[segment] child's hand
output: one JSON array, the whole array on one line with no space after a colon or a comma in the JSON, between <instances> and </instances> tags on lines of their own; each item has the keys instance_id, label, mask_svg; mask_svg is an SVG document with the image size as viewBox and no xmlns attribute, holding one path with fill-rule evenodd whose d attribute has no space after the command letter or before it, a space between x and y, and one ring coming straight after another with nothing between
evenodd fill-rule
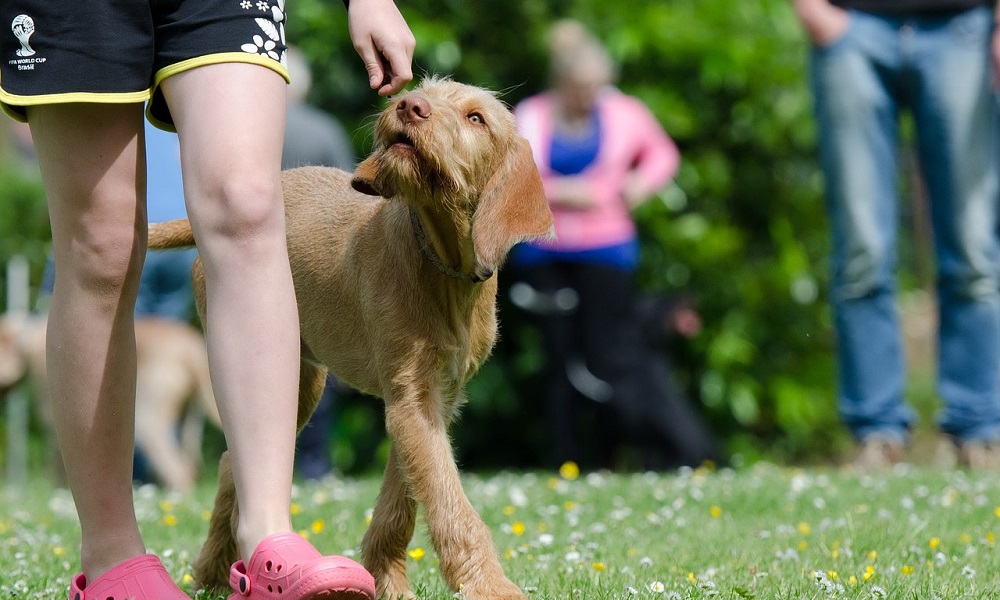
<instances>
[{"instance_id":1,"label":"child's hand","mask_svg":"<svg viewBox=\"0 0 1000 600\"><path fill-rule=\"evenodd\" d=\"M390 0L351 0L348 11L349 32L354 46L364 63L369 76L370 87L380 95L387 96L400 92L412 78L411 64L415 41L411 31L394 3Z\"/></svg>"}]
</instances>

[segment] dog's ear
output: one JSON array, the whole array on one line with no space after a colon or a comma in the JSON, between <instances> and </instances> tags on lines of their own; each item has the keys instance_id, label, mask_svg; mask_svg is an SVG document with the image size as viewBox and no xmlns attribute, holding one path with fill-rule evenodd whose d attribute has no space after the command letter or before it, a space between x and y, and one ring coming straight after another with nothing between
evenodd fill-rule
<instances>
[{"instance_id":1,"label":"dog's ear","mask_svg":"<svg viewBox=\"0 0 1000 600\"><path fill-rule=\"evenodd\" d=\"M377 166L378 159L377 154L372 154L358 165L355 170L351 181L351 185L353 189L366 195L379 196L383 195L376 183L378 179L379 172Z\"/></svg>"},{"instance_id":2,"label":"dog's ear","mask_svg":"<svg viewBox=\"0 0 1000 600\"><path fill-rule=\"evenodd\" d=\"M499 267L509 251L516 243L552 235L552 214L545 196L540 176L533 159L530 146L525 139L518 137L507 159L491 177L483 190L473 217L473 240L477 261L476 270L478 275L487 277Z\"/></svg>"}]
</instances>

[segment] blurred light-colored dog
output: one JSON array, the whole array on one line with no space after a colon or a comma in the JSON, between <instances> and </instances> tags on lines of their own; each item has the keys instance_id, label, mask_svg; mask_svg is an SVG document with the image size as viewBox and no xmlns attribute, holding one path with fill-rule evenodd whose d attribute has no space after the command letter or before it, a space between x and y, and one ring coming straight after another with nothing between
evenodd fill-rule
<instances>
[{"instance_id":1,"label":"blurred light-colored dog","mask_svg":"<svg viewBox=\"0 0 1000 600\"><path fill-rule=\"evenodd\" d=\"M195 484L201 465L202 439L206 417L218 427L220 422L209 376L207 353L203 336L187 323L141 316L135 323L137 351L136 446L147 459L159 482L169 489L186 490ZM61 456L55 438L52 410L48 392L45 351L46 318L38 315L17 315L8 313L0 317L0 393L28 376L36 399L37 413L48 434L48 450L55 479L61 484L65 482Z\"/></svg>"},{"instance_id":2,"label":"blurred light-colored dog","mask_svg":"<svg viewBox=\"0 0 1000 600\"><path fill-rule=\"evenodd\" d=\"M352 387L385 400L387 431L393 442L372 522L362 542L363 563L375 578L380 597L415 598L406 575L406 549L414 531L418 503L422 505L444 580L469 600L523 600L526 596L504 576L488 529L463 492L447 432L463 400L462 388L489 355L497 333L495 273L515 242L552 235L551 215L528 144L517 133L512 113L489 91L447 80L432 79L394 101L381 113L375 128L376 151L351 174L332 168L305 168L286 171L283 180L289 251L300 315L302 350L298 424L301 429L318 402L327 368ZM207 540L195 565L196 576L202 585L225 587L235 555L236 499L227 455L223 457L219 490ZM184 247L195 243L188 221L173 221L150 228L150 248ZM200 313L204 319L204 277L201 263L195 263L195 284Z\"/></svg>"}]
</instances>

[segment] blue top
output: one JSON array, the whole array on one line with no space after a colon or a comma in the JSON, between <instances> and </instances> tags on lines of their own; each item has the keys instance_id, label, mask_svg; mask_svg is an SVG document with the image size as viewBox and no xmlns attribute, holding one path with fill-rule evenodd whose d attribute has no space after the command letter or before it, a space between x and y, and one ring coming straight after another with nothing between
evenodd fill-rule
<instances>
[{"instance_id":1,"label":"blue top","mask_svg":"<svg viewBox=\"0 0 1000 600\"><path fill-rule=\"evenodd\" d=\"M187 217L182 182L179 142L176 134L161 130L153 126L147 121L145 125L147 177L147 200L148 222L155 223Z\"/></svg>"},{"instance_id":2,"label":"blue top","mask_svg":"<svg viewBox=\"0 0 1000 600\"><path fill-rule=\"evenodd\" d=\"M638 266L640 257L640 247L637 239L633 239L620 244L606 247L575 251L554 250L538 245L527 243L518 245L511 251L511 261L520 267L527 268L550 262L566 262L598 264L634 271ZM576 175L582 172L597 159L601 141L599 112L595 110L592 114L592 128L585 137L569 137L555 132L552 138L550 153L550 166L554 172L567 176Z\"/></svg>"},{"instance_id":3,"label":"blue top","mask_svg":"<svg viewBox=\"0 0 1000 600\"><path fill-rule=\"evenodd\" d=\"M566 176L579 174L596 160L601 142L599 114L595 109L591 116L592 128L585 137L572 137L563 135L556 131L552 138L550 153L550 166L554 172Z\"/></svg>"}]
</instances>

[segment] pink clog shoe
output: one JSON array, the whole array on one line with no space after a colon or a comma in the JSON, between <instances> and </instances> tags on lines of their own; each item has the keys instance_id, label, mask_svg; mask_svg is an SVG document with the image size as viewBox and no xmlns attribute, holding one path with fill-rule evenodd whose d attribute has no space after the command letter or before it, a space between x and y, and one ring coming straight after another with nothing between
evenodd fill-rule
<instances>
[{"instance_id":1,"label":"pink clog shoe","mask_svg":"<svg viewBox=\"0 0 1000 600\"><path fill-rule=\"evenodd\" d=\"M159 558L152 554L143 554L120 563L90 583L82 573L75 576L71 582L69 600L191 600L189 596L180 590L172 580Z\"/></svg>"},{"instance_id":2,"label":"pink clog shoe","mask_svg":"<svg viewBox=\"0 0 1000 600\"><path fill-rule=\"evenodd\" d=\"M293 533L279 533L269 536L259 543L246 566L242 560L233 564L230 575L230 584L235 592L229 596L229 600L375 600L375 583L373 577L361 565L350 559L340 556L324 556L302 537Z\"/></svg>"}]
</instances>

